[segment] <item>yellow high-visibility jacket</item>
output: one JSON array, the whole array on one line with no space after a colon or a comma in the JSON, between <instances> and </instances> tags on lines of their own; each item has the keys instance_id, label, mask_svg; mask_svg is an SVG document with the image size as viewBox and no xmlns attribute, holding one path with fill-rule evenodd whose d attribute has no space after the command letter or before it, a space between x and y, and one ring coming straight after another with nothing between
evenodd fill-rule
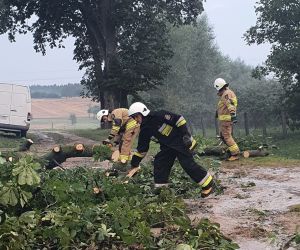
<instances>
[{"instance_id":1,"label":"yellow high-visibility jacket","mask_svg":"<svg viewBox=\"0 0 300 250\"><path fill-rule=\"evenodd\" d=\"M120 160L129 160L131 151L131 148L135 138L138 134L139 133L140 125L132 118L128 116L128 109L123 108L119 108L114 110L110 113L108 117L108 121L112 121L112 128L109 136L111 139L116 136L120 137L118 139L120 143L119 147L120 151Z\"/></svg>"},{"instance_id":2,"label":"yellow high-visibility jacket","mask_svg":"<svg viewBox=\"0 0 300 250\"><path fill-rule=\"evenodd\" d=\"M129 119L128 113L128 109L124 108L120 108L113 110L108 116L108 121L112 122L112 130L111 128L110 134L114 136L118 135L119 132L121 128Z\"/></svg>"},{"instance_id":3,"label":"yellow high-visibility jacket","mask_svg":"<svg viewBox=\"0 0 300 250\"><path fill-rule=\"evenodd\" d=\"M237 109L237 98L234 92L228 88L227 88L222 95L219 100L217 107L217 112L218 120L221 121L231 121L231 116L230 114L236 113Z\"/></svg>"}]
</instances>

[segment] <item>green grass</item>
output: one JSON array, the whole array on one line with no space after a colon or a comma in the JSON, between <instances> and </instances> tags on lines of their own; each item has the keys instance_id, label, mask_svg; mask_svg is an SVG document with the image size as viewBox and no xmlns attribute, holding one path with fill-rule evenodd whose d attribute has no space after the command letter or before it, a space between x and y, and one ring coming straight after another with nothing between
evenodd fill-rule
<instances>
[{"instance_id":1,"label":"green grass","mask_svg":"<svg viewBox=\"0 0 300 250\"><path fill-rule=\"evenodd\" d=\"M76 135L82 137L90 139L97 141L101 141L107 138L109 134L110 130L94 129L71 129L73 130L68 130L68 132Z\"/></svg>"},{"instance_id":2,"label":"green grass","mask_svg":"<svg viewBox=\"0 0 300 250\"><path fill-rule=\"evenodd\" d=\"M54 130L61 129L65 130L74 129L95 129L99 127L99 123L98 120L86 117L86 118L79 117L78 116L77 121L73 126L70 121L70 120L67 116L66 118L53 118L37 119L33 119L31 123L31 129L44 129L49 130L53 129Z\"/></svg>"},{"instance_id":3,"label":"green grass","mask_svg":"<svg viewBox=\"0 0 300 250\"><path fill-rule=\"evenodd\" d=\"M276 167L293 166L300 166L300 160L298 159L289 159L283 156L270 155L266 157L258 157L245 159L241 158L238 162L235 162L240 165L260 166ZM233 163L228 163L231 164L235 164Z\"/></svg>"},{"instance_id":4,"label":"green grass","mask_svg":"<svg viewBox=\"0 0 300 250\"><path fill-rule=\"evenodd\" d=\"M20 143L24 141L24 139L17 137L14 134L10 134L0 133L0 149L3 148L15 148L19 146L20 144Z\"/></svg>"},{"instance_id":5,"label":"green grass","mask_svg":"<svg viewBox=\"0 0 300 250\"><path fill-rule=\"evenodd\" d=\"M283 157L287 159L296 159L300 160L300 132L296 133L290 134L285 138L281 138L283 137L281 136L274 137L274 141L276 146L278 146L278 150L273 150L273 153L277 156Z\"/></svg>"}]
</instances>

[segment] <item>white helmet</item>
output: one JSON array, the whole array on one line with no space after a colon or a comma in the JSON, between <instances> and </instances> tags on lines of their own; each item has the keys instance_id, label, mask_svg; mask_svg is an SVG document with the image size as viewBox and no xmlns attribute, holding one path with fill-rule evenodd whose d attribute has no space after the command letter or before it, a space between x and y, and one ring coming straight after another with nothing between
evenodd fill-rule
<instances>
[{"instance_id":1,"label":"white helmet","mask_svg":"<svg viewBox=\"0 0 300 250\"><path fill-rule=\"evenodd\" d=\"M150 111L143 103L139 102L136 102L132 104L129 108L128 115L131 116L135 114L140 113L145 117L146 116L150 113Z\"/></svg>"},{"instance_id":2,"label":"white helmet","mask_svg":"<svg viewBox=\"0 0 300 250\"><path fill-rule=\"evenodd\" d=\"M97 118L100 122L101 121L103 116L108 116L109 112L109 110L103 109L104 110L100 110L97 114Z\"/></svg>"},{"instance_id":3,"label":"white helmet","mask_svg":"<svg viewBox=\"0 0 300 250\"><path fill-rule=\"evenodd\" d=\"M226 85L227 85L226 81L222 78L217 78L214 83L214 87L215 87L217 91L219 91Z\"/></svg>"}]
</instances>

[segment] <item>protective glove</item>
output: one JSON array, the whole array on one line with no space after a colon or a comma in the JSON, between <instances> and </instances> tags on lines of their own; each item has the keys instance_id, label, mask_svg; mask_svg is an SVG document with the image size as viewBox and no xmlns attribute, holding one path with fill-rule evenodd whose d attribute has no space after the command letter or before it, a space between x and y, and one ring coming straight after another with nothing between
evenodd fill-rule
<instances>
[{"instance_id":1,"label":"protective glove","mask_svg":"<svg viewBox=\"0 0 300 250\"><path fill-rule=\"evenodd\" d=\"M127 173L126 177L131 178L140 171L140 167L132 167Z\"/></svg>"},{"instance_id":2,"label":"protective glove","mask_svg":"<svg viewBox=\"0 0 300 250\"><path fill-rule=\"evenodd\" d=\"M123 164L125 164L130 160L130 156L128 155L122 155L122 153L119 157L119 161Z\"/></svg>"},{"instance_id":3,"label":"protective glove","mask_svg":"<svg viewBox=\"0 0 300 250\"><path fill-rule=\"evenodd\" d=\"M237 123L237 117L236 113L231 113L230 116L231 116L231 120L233 124Z\"/></svg>"},{"instance_id":4,"label":"protective glove","mask_svg":"<svg viewBox=\"0 0 300 250\"><path fill-rule=\"evenodd\" d=\"M218 118L218 111L216 110L215 114L215 118Z\"/></svg>"}]
</instances>

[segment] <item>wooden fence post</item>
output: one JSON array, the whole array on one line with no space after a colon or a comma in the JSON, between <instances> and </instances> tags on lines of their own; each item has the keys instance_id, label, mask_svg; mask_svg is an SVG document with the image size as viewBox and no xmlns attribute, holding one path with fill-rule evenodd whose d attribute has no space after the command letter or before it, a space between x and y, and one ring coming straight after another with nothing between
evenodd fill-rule
<instances>
[{"instance_id":1,"label":"wooden fence post","mask_svg":"<svg viewBox=\"0 0 300 250\"><path fill-rule=\"evenodd\" d=\"M246 111L244 114L244 117L245 131L247 137L249 134L249 126L248 115Z\"/></svg>"},{"instance_id":2,"label":"wooden fence post","mask_svg":"<svg viewBox=\"0 0 300 250\"><path fill-rule=\"evenodd\" d=\"M281 118L282 128L282 132L283 136L287 136L287 122L285 113L282 109L281 114Z\"/></svg>"},{"instance_id":3,"label":"wooden fence post","mask_svg":"<svg viewBox=\"0 0 300 250\"><path fill-rule=\"evenodd\" d=\"M218 120L219 119L215 118L215 125L216 135L219 135L219 131Z\"/></svg>"},{"instance_id":4,"label":"wooden fence post","mask_svg":"<svg viewBox=\"0 0 300 250\"><path fill-rule=\"evenodd\" d=\"M203 120L203 118L201 115L201 119L200 122L201 120L201 125L203 137L206 137L206 132Z\"/></svg>"},{"instance_id":5,"label":"wooden fence post","mask_svg":"<svg viewBox=\"0 0 300 250\"><path fill-rule=\"evenodd\" d=\"M262 132L264 137L267 137L267 131L266 122L264 117L261 118L262 122Z\"/></svg>"}]
</instances>

